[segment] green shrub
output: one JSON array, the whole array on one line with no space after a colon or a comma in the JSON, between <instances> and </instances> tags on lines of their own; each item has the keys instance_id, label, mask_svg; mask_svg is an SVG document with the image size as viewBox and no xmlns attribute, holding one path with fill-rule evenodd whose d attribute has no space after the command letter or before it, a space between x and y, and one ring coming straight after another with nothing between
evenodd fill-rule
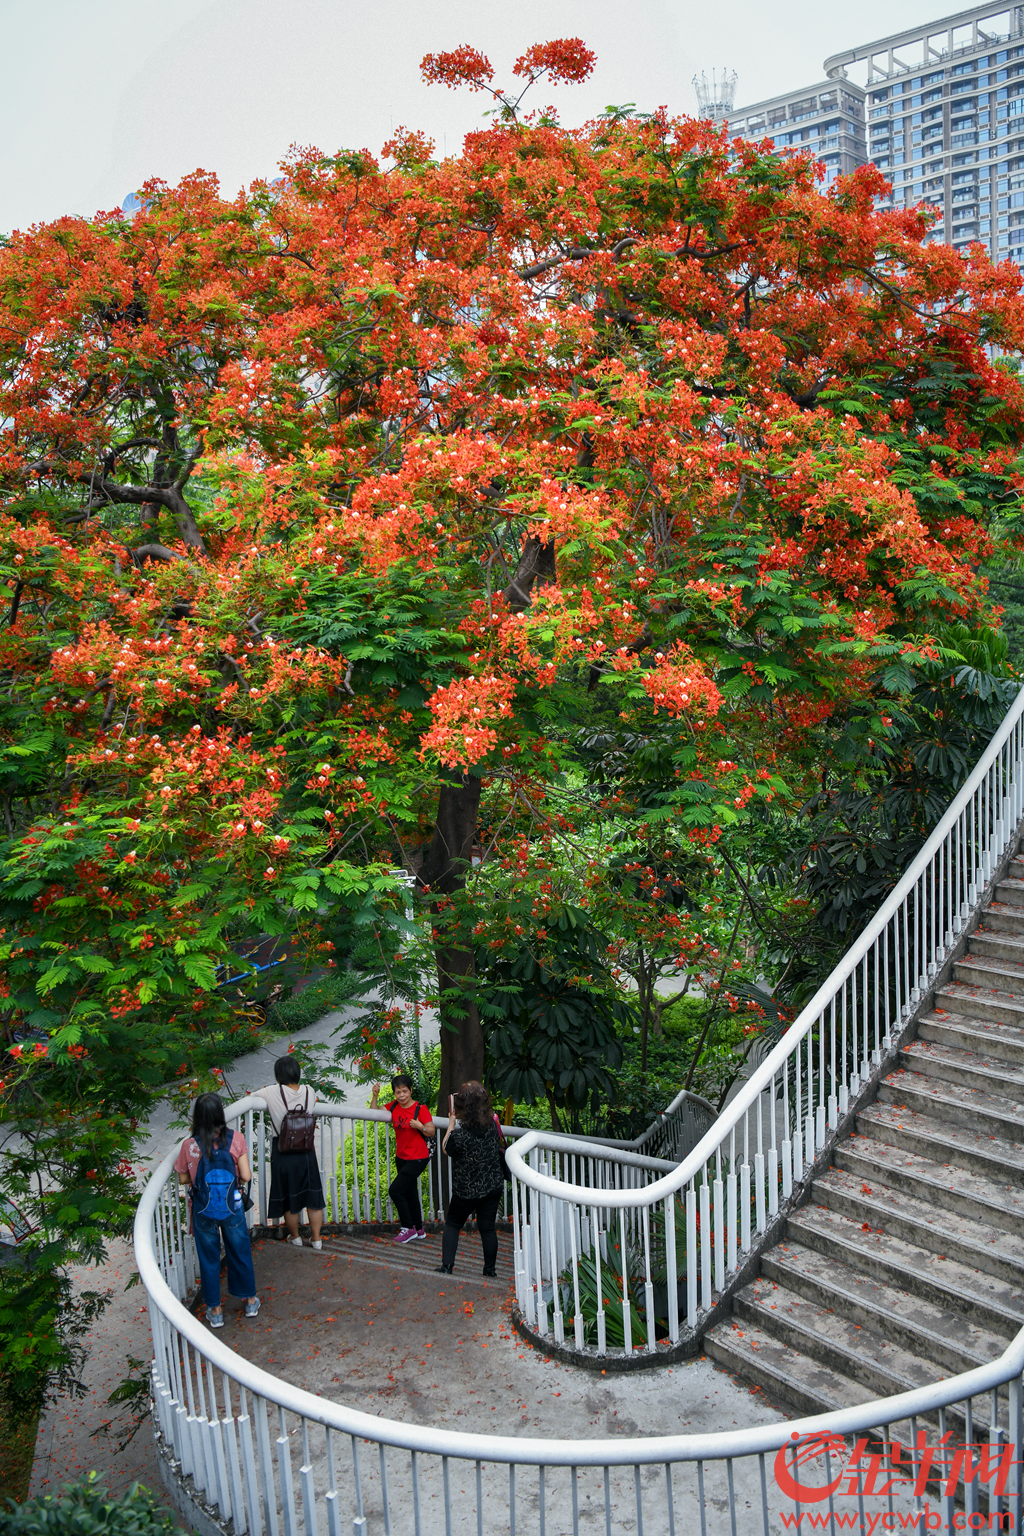
<instances>
[{"instance_id":1,"label":"green shrub","mask_svg":"<svg viewBox=\"0 0 1024 1536\"><path fill-rule=\"evenodd\" d=\"M699 1061L691 1083L692 1090L715 1103L741 1067L744 1042L744 1026L759 1018L748 1011L734 1012L717 1001L686 995L673 1000L664 1010L661 1021L665 1053L675 1064L673 1093L683 1086L694 1056L699 1051Z\"/></svg>"},{"instance_id":2,"label":"green shrub","mask_svg":"<svg viewBox=\"0 0 1024 1536\"><path fill-rule=\"evenodd\" d=\"M621 1238L609 1232L603 1242L603 1255L600 1266L600 1292L605 1314L607 1346L625 1347ZM668 1276L664 1212L660 1205L652 1212L650 1230L651 1272L657 1340L668 1337ZM627 1238L625 1267L631 1305L631 1331L634 1347L641 1347L647 1336L647 1307L644 1250L639 1233ZM578 1259L578 1282L584 1342L589 1345L598 1343L597 1322L599 1307L598 1267L592 1252L587 1249ZM686 1213L681 1200L673 1201L676 1255L673 1282L680 1288L686 1273ZM571 1263L559 1275L560 1300L568 1331L574 1329L575 1297Z\"/></svg>"},{"instance_id":3,"label":"green shrub","mask_svg":"<svg viewBox=\"0 0 1024 1536\"><path fill-rule=\"evenodd\" d=\"M85 1480L65 1486L59 1494L46 1494L17 1505L11 1502L5 1512L0 1513L0 1532L5 1536L162 1536L175 1531L176 1525L170 1515L156 1504L150 1492L137 1482L121 1497L113 1497L99 1484L97 1473L90 1473Z\"/></svg>"},{"instance_id":4,"label":"green shrub","mask_svg":"<svg viewBox=\"0 0 1024 1536\"><path fill-rule=\"evenodd\" d=\"M389 1130L386 1123L355 1121L353 1130L344 1137L344 1172L342 1154L339 1150L336 1168L339 1200L344 1208L343 1186L348 1189L350 1219L360 1219L355 1212L361 1211L361 1219L375 1221L377 1217L374 1201L375 1172L379 1168L381 1220L388 1220L387 1189L397 1172L393 1136L389 1136L389 1157L385 1160L385 1131ZM419 1182L424 1213L429 1207L429 1179L430 1169L429 1164ZM366 1209L366 1189L370 1196L370 1210ZM358 1157L358 1169L354 1161L354 1152ZM358 1182L358 1203L355 1197Z\"/></svg>"},{"instance_id":5,"label":"green shrub","mask_svg":"<svg viewBox=\"0 0 1024 1536\"><path fill-rule=\"evenodd\" d=\"M269 1009L267 1022L273 1029L294 1032L316 1023L326 1014L342 1007L351 1001L353 990L352 979L344 972L327 975L312 983L301 992L276 1003Z\"/></svg>"},{"instance_id":6,"label":"green shrub","mask_svg":"<svg viewBox=\"0 0 1024 1536\"><path fill-rule=\"evenodd\" d=\"M390 1143L390 1156L385 1159L386 1125L382 1122L354 1121L352 1130L346 1134L338 1155L336 1167L339 1199L344 1207L343 1188L347 1188L350 1214L352 1218L370 1220L377 1220L374 1198L375 1175L378 1168L381 1194L381 1219L386 1219L386 1189L397 1173L392 1137L387 1138ZM366 1191L369 1191L370 1209L365 1208Z\"/></svg>"}]
</instances>

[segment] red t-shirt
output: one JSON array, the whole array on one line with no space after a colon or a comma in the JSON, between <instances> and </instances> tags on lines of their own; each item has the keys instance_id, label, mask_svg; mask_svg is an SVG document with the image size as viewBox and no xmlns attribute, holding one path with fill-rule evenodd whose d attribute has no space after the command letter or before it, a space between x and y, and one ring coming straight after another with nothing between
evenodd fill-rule
<instances>
[{"instance_id":1,"label":"red t-shirt","mask_svg":"<svg viewBox=\"0 0 1024 1536\"><path fill-rule=\"evenodd\" d=\"M397 1101L392 1101L385 1107L392 1113L392 1125L395 1135L396 1157L405 1160L421 1160L429 1156L430 1144L421 1132L410 1128L410 1122L418 1118L422 1124L432 1123L432 1117L429 1110L425 1105L414 1102L403 1108ZM425 1111L421 1116L420 1110Z\"/></svg>"}]
</instances>

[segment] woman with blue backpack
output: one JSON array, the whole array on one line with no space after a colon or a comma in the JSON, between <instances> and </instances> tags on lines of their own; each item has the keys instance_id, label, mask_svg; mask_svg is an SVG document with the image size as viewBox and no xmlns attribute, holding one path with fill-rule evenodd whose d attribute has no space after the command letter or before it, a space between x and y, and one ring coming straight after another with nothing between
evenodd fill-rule
<instances>
[{"instance_id":1,"label":"woman with blue backpack","mask_svg":"<svg viewBox=\"0 0 1024 1536\"><path fill-rule=\"evenodd\" d=\"M217 1093L200 1094L194 1105L190 1135L184 1139L175 1164L180 1183L190 1187L190 1223L198 1256L207 1323L215 1330L224 1327L220 1288L220 1258L222 1237L227 1258L228 1293L245 1301L245 1316L254 1318L260 1310L242 1187L252 1180L246 1141L239 1131L228 1132L222 1099Z\"/></svg>"}]
</instances>

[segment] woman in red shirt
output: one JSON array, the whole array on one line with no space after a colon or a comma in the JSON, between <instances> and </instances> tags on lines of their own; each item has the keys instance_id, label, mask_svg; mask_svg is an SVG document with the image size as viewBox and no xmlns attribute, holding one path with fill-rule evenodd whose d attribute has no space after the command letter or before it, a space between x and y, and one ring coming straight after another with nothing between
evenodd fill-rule
<instances>
[{"instance_id":1,"label":"woman in red shirt","mask_svg":"<svg viewBox=\"0 0 1024 1536\"><path fill-rule=\"evenodd\" d=\"M384 1107L390 1112L395 1135L397 1173L388 1190L399 1216L401 1227L394 1241L403 1244L426 1236L420 1199L418 1181L429 1161L429 1139L435 1136L436 1130L428 1107L414 1100L412 1079L404 1074L392 1078L393 1100ZM379 1084L373 1084L371 1108L378 1108Z\"/></svg>"}]
</instances>

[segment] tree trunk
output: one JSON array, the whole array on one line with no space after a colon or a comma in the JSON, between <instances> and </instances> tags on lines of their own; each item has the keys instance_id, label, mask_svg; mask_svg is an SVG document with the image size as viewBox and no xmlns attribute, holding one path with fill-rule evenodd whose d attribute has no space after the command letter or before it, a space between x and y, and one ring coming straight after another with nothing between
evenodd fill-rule
<instances>
[{"instance_id":1,"label":"tree trunk","mask_svg":"<svg viewBox=\"0 0 1024 1536\"><path fill-rule=\"evenodd\" d=\"M205 555L207 551L191 508L185 498L175 488L169 488L170 508L174 517L179 535L184 543Z\"/></svg>"},{"instance_id":2,"label":"tree trunk","mask_svg":"<svg viewBox=\"0 0 1024 1536\"><path fill-rule=\"evenodd\" d=\"M434 833L418 876L419 887L429 887L433 902L433 935L440 990L441 1060L438 1114L448 1115L448 1097L466 1081L482 1079L484 1067L484 1036L473 994L475 975L468 912L449 908L445 898L458 898L464 890L477 833L481 779L468 773L441 788ZM517 568L503 596L514 613L529 608L534 587L555 580L555 544L533 535L525 539Z\"/></svg>"},{"instance_id":3,"label":"tree trunk","mask_svg":"<svg viewBox=\"0 0 1024 1536\"><path fill-rule=\"evenodd\" d=\"M440 990L441 1056L438 1114L448 1115L449 1097L467 1081L482 1079L484 1064L484 1037L473 993L475 972L468 917L459 904L477 835L481 779L468 774L441 787L434 832L417 879L421 888L429 888L433 917L433 935Z\"/></svg>"}]
</instances>

